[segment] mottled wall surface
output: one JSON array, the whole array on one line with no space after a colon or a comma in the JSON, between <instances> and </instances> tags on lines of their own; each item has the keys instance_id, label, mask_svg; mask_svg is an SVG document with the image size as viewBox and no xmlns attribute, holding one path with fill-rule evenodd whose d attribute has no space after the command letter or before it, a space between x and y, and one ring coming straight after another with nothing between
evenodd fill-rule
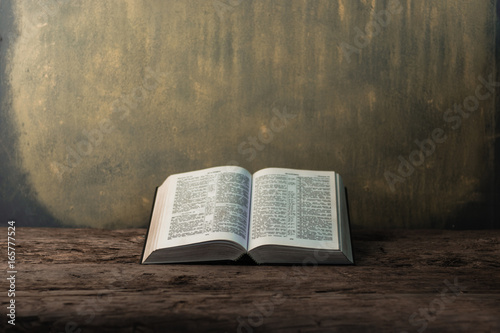
<instances>
[{"instance_id":1,"label":"mottled wall surface","mask_svg":"<svg viewBox=\"0 0 500 333\"><path fill-rule=\"evenodd\" d=\"M38 1L5 1L0 1L1 124L2 214L26 225L58 225L104 227L146 226L155 189L169 174L228 164L239 164L252 172L270 166L339 171L348 187L353 226L379 227L457 227L463 216L478 216L463 227L491 227L495 187L495 97L500 87L477 87L495 73L495 5L493 1L445 0L439 1L381 0L289 1L187 0ZM411 153L421 148L425 153Z\"/></svg>"}]
</instances>

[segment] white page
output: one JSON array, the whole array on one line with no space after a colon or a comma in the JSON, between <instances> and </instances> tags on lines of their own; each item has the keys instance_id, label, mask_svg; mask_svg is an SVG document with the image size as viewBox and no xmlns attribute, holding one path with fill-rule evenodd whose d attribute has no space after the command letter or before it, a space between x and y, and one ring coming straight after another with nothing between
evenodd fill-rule
<instances>
[{"instance_id":1,"label":"white page","mask_svg":"<svg viewBox=\"0 0 500 333\"><path fill-rule=\"evenodd\" d=\"M162 228L158 242L158 248L163 248L216 240L231 240L236 242L246 249L247 244L251 183L251 176L249 172L241 167L230 166L212 168L170 176L166 182L168 192L161 223Z\"/></svg>"},{"instance_id":2,"label":"white page","mask_svg":"<svg viewBox=\"0 0 500 333\"><path fill-rule=\"evenodd\" d=\"M337 203L336 179L335 172L298 170L292 169L270 168L258 171L253 176L253 182L251 216L249 239L249 250L262 245L279 245L328 249L339 249Z\"/></svg>"}]
</instances>

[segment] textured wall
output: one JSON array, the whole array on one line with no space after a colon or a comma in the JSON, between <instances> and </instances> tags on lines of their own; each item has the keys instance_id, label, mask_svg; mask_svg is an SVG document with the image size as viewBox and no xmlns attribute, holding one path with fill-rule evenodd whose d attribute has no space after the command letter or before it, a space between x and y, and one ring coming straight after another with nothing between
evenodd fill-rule
<instances>
[{"instance_id":1,"label":"textured wall","mask_svg":"<svg viewBox=\"0 0 500 333\"><path fill-rule=\"evenodd\" d=\"M0 126L2 132L2 210L10 217L29 225L58 225L105 227L146 226L155 188L170 174L236 162L252 172L270 166L339 171L348 187L352 219L355 226L436 227L456 227L460 216L489 217L488 205L493 203L495 160L495 86L476 88L495 71L495 4L491 1L448 0L434 1L386 0L337 1L142 0L81 1L47 0L28 2L2 0L0 19L2 80ZM493 222L483 218L465 226L493 226ZM418 146L415 140L431 139ZM425 153L411 153L421 148Z\"/></svg>"}]
</instances>

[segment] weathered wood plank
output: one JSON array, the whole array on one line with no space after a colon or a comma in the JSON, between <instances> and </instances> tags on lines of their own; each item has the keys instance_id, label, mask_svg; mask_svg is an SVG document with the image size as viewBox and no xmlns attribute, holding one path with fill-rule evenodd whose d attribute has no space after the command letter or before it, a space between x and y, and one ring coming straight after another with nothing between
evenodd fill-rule
<instances>
[{"instance_id":1,"label":"weathered wood plank","mask_svg":"<svg viewBox=\"0 0 500 333\"><path fill-rule=\"evenodd\" d=\"M265 331L288 332L402 331L415 332L426 324L426 332L500 331L500 241L499 231L354 230L353 239L357 264L353 266L260 266L248 264L189 264L144 266L139 264L145 233L144 229L123 230L18 228L16 254L18 273L16 277L17 331L58 332L79 332L154 332L158 331L237 332ZM4 293L0 307L4 309L8 301ZM0 248L5 254L6 242L2 241ZM0 329L6 328L6 320L1 320ZM459 285L456 291L446 285ZM417 316L410 321L413 312Z\"/></svg>"}]
</instances>

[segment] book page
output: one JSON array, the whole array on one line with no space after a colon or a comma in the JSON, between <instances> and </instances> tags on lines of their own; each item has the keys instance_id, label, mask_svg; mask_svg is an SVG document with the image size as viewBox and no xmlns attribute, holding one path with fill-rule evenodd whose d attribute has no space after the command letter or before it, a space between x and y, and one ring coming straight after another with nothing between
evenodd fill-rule
<instances>
[{"instance_id":1,"label":"book page","mask_svg":"<svg viewBox=\"0 0 500 333\"><path fill-rule=\"evenodd\" d=\"M272 168L262 170L254 174L253 181L252 203L249 244L249 250L258 246L270 244L303 247L339 249L338 237L337 196L335 189L336 185L335 172L297 170L289 169Z\"/></svg>"},{"instance_id":2,"label":"book page","mask_svg":"<svg viewBox=\"0 0 500 333\"><path fill-rule=\"evenodd\" d=\"M247 245L251 183L251 175L243 168L232 166L213 168L181 174L171 176L167 180L168 185L165 212L162 216L162 223L161 238L158 242L159 248L184 245L194 243L217 240L231 240L236 242L246 249Z\"/></svg>"}]
</instances>

